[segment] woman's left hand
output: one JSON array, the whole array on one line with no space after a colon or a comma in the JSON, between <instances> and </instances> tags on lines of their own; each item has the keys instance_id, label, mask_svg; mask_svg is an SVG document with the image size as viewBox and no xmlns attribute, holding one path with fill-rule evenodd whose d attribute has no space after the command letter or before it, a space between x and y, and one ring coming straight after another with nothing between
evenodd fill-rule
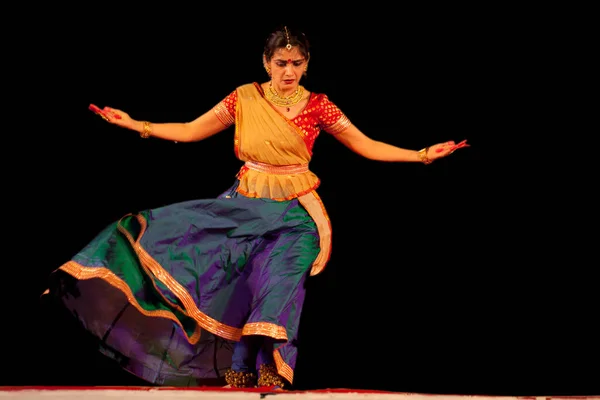
<instances>
[{"instance_id":1,"label":"woman's left hand","mask_svg":"<svg viewBox=\"0 0 600 400\"><path fill-rule=\"evenodd\" d=\"M451 154L455 151L461 148L470 147L466 139L457 144L453 141L450 141L433 145L429 147L427 154L428 159L432 161L440 158L445 157Z\"/></svg>"}]
</instances>

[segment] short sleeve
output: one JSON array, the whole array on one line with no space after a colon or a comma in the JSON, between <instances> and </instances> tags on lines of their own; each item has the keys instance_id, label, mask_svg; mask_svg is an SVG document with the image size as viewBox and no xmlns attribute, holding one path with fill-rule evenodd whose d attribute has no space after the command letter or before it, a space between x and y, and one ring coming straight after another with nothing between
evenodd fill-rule
<instances>
[{"instance_id":1,"label":"short sleeve","mask_svg":"<svg viewBox=\"0 0 600 400\"><path fill-rule=\"evenodd\" d=\"M330 134L335 135L340 133L352 124L350 121L342 111L332 102L329 99L326 95L322 94L320 100L318 109L320 110L319 117L319 123L323 130Z\"/></svg>"},{"instance_id":2,"label":"short sleeve","mask_svg":"<svg viewBox=\"0 0 600 400\"><path fill-rule=\"evenodd\" d=\"M237 100L237 91L233 91L213 108L213 110L220 121L227 127L233 125L235 121L235 112Z\"/></svg>"}]
</instances>

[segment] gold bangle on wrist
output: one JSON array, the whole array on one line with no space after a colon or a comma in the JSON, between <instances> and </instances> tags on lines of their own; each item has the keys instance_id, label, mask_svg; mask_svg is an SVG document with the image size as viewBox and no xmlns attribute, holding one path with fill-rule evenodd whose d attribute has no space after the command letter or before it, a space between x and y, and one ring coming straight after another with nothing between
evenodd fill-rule
<instances>
[{"instance_id":1,"label":"gold bangle on wrist","mask_svg":"<svg viewBox=\"0 0 600 400\"><path fill-rule=\"evenodd\" d=\"M149 122L148 121L144 121L143 124L143 129L140 135L143 138L149 138L151 134L151 126Z\"/></svg>"},{"instance_id":2,"label":"gold bangle on wrist","mask_svg":"<svg viewBox=\"0 0 600 400\"><path fill-rule=\"evenodd\" d=\"M427 165L432 163L432 160L429 159L427 154L428 152L429 147L426 147L418 151L419 156L421 161L422 162Z\"/></svg>"}]
</instances>

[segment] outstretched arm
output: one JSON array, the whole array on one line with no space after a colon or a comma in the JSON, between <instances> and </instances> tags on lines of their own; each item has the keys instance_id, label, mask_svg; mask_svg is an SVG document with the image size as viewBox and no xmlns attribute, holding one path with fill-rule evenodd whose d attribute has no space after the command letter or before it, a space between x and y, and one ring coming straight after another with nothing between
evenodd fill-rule
<instances>
[{"instance_id":1,"label":"outstretched arm","mask_svg":"<svg viewBox=\"0 0 600 400\"><path fill-rule=\"evenodd\" d=\"M360 131L355 125L351 124L347 128L334 136L338 140L352 151L366 158L379 161L396 162L422 162L429 163L439 158L447 156L456 150L456 149L469 146L465 140L457 144L453 141L436 144L425 148L419 151L402 148L379 141L373 140Z\"/></svg>"},{"instance_id":2,"label":"outstretched arm","mask_svg":"<svg viewBox=\"0 0 600 400\"><path fill-rule=\"evenodd\" d=\"M107 107L101 110L93 110L110 123L138 132L142 135L148 135L162 139L180 142L189 142L200 141L226 129L228 127L221 122L212 109L206 112L194 120L189 122L153 123L132 119L128 114L120 110Z\"/></svg>"}]
</instances>

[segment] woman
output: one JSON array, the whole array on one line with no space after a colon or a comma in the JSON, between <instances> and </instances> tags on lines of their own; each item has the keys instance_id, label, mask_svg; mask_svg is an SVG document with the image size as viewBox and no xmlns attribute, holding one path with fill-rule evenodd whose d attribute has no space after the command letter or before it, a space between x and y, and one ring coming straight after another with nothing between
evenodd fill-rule
<instances>
[{"instance_id":1,"label":"woman","mask_svg":"<svg viewBox=\"0 0 600 400\"><path fill-rule=\"evenodd\" d=\"M274 386L287 387L292 386L297 355L297 333L305 292L304 283L307 276L319 274L325 268L331 251L331 228L325 208L316 191L321 181L309 168L313 145L321 130L330 134L356 153L373 160L429 163L467 145L465 141L440 143L417 151L400 148L367 138L326 95L307 91L300 83L310 61L309 44L304 35L284 27L270 35L264 47L263 62L270 81L242 85L207 112L188 123L155 123L134 120L125 112L107 107L92 109L110 123L139 132L142 138L151 137L180 142L201 141L235 124L234 147L236 156L244 162L233 185L216 199L193 200L127 215L107 227L69 261L52 274L51 292L100 340L103 353L115 359L127 370L152 383L182 386L205 384L224 375L227 384L234 387Z\"/></svg>"}]
</instances>

